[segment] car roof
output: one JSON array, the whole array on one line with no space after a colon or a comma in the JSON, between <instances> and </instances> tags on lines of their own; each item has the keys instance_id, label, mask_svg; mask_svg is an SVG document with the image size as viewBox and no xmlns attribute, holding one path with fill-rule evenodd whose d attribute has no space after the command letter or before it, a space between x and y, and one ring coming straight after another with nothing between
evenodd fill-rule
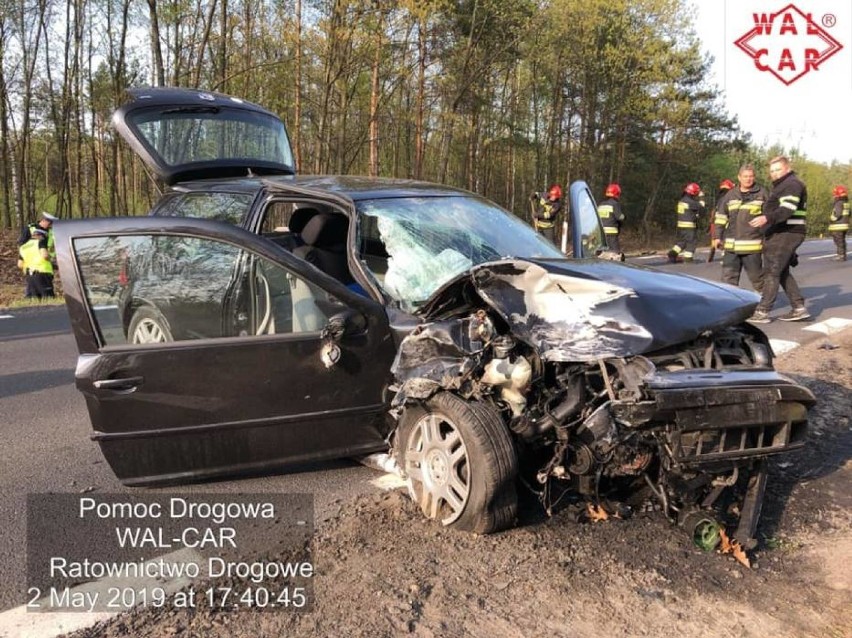
<instances>
[{"instance_id":1,"label":"car roof","mask_svg":"<svg viewBox=\"0 0 852 638\"><path fill-rule=\"evenodd\" d=\"M183 182L172 189L181 192L237 192L250 194L255 193L264 188L272 192L285 193L308 194L313 190L318 196L331 194L345 197L354 201L385 198L420 197L475 196L472 192L444 185L408 179L343 175L299 175L297 176L277 176L213 179Z\"/></svg>"}]
</instances>

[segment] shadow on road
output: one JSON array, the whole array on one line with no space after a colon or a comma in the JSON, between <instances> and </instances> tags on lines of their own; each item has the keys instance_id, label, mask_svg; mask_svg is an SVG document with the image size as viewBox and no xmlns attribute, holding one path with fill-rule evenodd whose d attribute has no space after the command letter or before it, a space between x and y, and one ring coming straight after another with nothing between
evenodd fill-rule
<instances>
[{"instance_id":1,"label":"shadow on road","mask_svg":"<svg viewBox=\"0 0 852 638\"><path fill-rule=\"evenodd\" d=\"M820 313L845 306L852 305L852 292L843 292L844 286L838 285L830 285L826 286L802 286L802 293L806 300L806 304L809 311L815 318Z\"/></svg>"},{"instance_id":2,"label":"shadow on road","mask_svg":"<svg viewBox=\"0 0 852 638\"><path fill-rule=\"evenodd\" d=\"M57 387L74 383L74 368L34 371L32 372L24 372L0 376L0 398L5 398Z\"/></svg>"}]
</instances>

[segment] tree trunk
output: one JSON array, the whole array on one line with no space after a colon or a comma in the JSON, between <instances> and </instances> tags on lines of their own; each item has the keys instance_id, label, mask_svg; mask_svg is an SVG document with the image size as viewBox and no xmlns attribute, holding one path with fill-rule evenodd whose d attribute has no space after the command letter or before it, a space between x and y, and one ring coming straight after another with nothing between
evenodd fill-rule
<instances>
[{"instance_id":1,"label":"tree trunk","mask_svg":"<svg viewBox=\"0 0 852 638\"><path fill-rule=\"evenodd\" d=\"M8 229L12 227L11 191L10 186L12 179L12 159L10 151L7 104L8 98L6 68L6 16L0 16L0 187L2 195L2 202L0 202L0 228Z\"/></svg>"},{"instance_id":2,"label":"tree trunk","mask_svg":"<svg viewBox=\"0 0 852 638\"><path fill-rule=\"evenodd\" d=\"M157 0L147 0L149 9L150 29L150 43L153 63L152 74L152 84L155 86L165 86L165 70L162 51L158 11L157 4Z\"/></svg>"},{"instance_id":3,"label":"tree trunk","mask_svg":"<svg viewBox=\"0 0 852 638\"><path fill-rule=\"evenodd\" d=\"M374 46L374 52L371 73L370 118L369 124L370 128L370 147L369 173L371 177L377 177L379 173L379 125L378 118L379 96L379 76L382 48L382 37L383 21L381 15L382 8L380 0L376 0L373 7L379 14L375 33Z\"/></svg>"},{"instance_id":4,"label":"tree trunk","mask_svg":"<svg viewBox=\"0 0 852 638\"><path fill-rule=\"evenodd\" d=\"M302 9L302 0L295 0L295 17L296 27L295 50L295 121L291 127L294 140L295 158L295 162L297 170L301 170L302 164L302 145L301 141L302 119L302 19L301 15Z\"/></svg>"},{"instance_id":5,"label":"tree trunk","mask_svg":"<svg viewBox=\"0 0 852 638\"><path fill-rule=\"evenodd\" d=\"M415 150L414 173L415 179L422 179L423 173L423 162L425 150L426 135L424 129L425 95L426 89L426 59L427 51L426 28L424 23L427 19L424 15L418 22L418 60L417 83L417 99L415 133Z\"/></svg>"}]
</instances>

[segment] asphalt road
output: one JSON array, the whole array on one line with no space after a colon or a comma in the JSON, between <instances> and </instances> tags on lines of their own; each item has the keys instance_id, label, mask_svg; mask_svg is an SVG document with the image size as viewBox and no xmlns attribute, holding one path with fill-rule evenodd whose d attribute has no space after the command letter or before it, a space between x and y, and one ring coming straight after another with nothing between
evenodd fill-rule
<instances>
[{"instance_id":1,"label":"asphalt road","mask_svg":"<svg viewBox=\"0 0 852 638\"><path fill-rule=\"evenodd\" d=\"M213 492L226 494L275 493L313 493L318 517L330 514L339 500L346 500L358 493L379 489L370 483L380 474L349 461L308 466L286 474L199 484L159 490L122 487L103 460L97 445L89 440L90 425L83 396L74 388L74 369L77 353L64 306L4 311L0 310L0 438L0 538L5 539L0 546L0 611L23 604L25 600L26 530L26 494L31 493L179 493L187 495ZM852 262L838 263L830 260L834 248L829 240L806 242L800 250L800 265L794 271L808 301L808 307L814 318L813 322L787 323L777 321L762 327L779 347L787 348L825 337L827 332L852 321ZM720 262L668 265L660 255L630 259L633 263L680 271L708 279L719 280ZM788 306L782 293L773 314L782 314ZM701 249L698 257L706 260L707 250Z\"/></svg>"}]
</instances>

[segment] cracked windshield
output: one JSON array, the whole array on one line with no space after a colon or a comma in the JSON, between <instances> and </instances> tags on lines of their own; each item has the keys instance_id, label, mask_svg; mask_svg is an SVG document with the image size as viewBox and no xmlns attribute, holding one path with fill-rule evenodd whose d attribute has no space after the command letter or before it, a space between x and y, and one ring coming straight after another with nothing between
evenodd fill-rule
<instances>
[{"instance_id":1,"label":"cracked windshield","mask_svg":"<svg viewBox=\"0 0 852 638\"><path fill-rule=\"evenodd\" d=\"M399 303L402 310L413 311L430 297L441 286L472 267L486 262L515 257L560 258L565 257L555 246L544 240L519 219L484 201L473 197L424 197L368 200L358 203L362 216L358 240L361 258L388 294Z\"/></svg>"}]
</instances>

